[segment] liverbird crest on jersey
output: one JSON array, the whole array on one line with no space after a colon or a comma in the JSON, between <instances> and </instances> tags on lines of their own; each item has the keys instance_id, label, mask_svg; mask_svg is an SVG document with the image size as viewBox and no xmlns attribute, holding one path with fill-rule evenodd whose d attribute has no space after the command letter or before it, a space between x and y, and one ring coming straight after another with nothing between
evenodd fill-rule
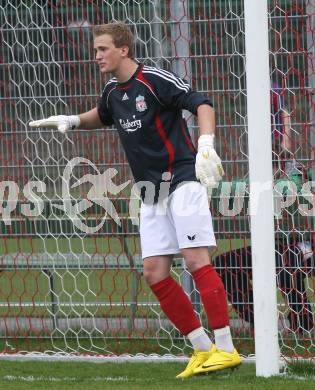
<instances>
[{"instance_id":1,"label":"liverbird crest on jersey","mask_svg":"<svg viewBox=\"0 0 315 390\"><path fill-rule=\"evenodd\" d=\"M136 99L136 107L137 111L142 112L146 110L147 108L147 106L144 96L140 95L138 95Z\"/></svg>"}]
</instances>

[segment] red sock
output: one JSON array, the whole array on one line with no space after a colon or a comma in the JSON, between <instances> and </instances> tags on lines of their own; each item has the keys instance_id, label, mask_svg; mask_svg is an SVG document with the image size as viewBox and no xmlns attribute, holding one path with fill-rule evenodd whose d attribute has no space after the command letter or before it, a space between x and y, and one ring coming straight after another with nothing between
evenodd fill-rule
<instances>
[{"instance_id":1,"label":"red sock","mask_svg":"<svg viewBox=\"0 0 315 390\"><path fill-rule=\"evenodd\" d=\"M201 298L210 326L214 329L219 329L229 325L229 321L228 312L225 289L221 279L218 274L215 270L211 265L206 265L196 271L192 273L193 278L199 291Z\"/></svg>"},{"instance_id":2,"label":"red sock","mask_svg":"<svg viewBox=\"0 0 315 390\"><path fill-rule=\"evenodd\" d=\"M151 286L150 287L160 303L161 308L166 315L182 334L186 335L195 329L202 327L194 311L191 303L188 297L182 288L174 279L169 276L165 279Z\"/></svg>"}]
</instances>

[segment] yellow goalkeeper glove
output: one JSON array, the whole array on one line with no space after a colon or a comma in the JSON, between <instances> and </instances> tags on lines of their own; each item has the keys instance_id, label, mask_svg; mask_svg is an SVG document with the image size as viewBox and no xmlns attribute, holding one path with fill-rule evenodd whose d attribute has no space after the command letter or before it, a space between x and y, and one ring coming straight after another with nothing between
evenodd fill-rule
<instances>
[{"instance_id":1,"label":"yellow goalkeeper glove","mask_svg":"<svg viewBox=\"0 0 315 390\"><path fill-rule=\"evenodd\" d=\"M198 152L196 158L195 170L197 179L205 186L211 188L216 188L218 184L221 180L224 174L224 171L222 166L220 157L217 154L213 147L214 135L201 135L198 140Z\"/></svg>"}]
</instances>

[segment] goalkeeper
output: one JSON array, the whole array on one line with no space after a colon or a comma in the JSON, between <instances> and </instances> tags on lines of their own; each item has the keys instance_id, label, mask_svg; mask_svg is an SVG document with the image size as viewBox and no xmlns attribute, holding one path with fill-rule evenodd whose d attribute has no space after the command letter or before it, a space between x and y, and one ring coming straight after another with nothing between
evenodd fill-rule
<instances>
[{"instance_id":1,"label":"goalkeeper","mask_svg":"<svg viewBox=\"0 0 315 390\"><path fill-rule=\"evenodd\" d=\"M141 64L134 60L134 38L129 28L124 23L112 23L94 27L94 46L96 61L102 74L112 73L113 77L105 85L97 107L83 114L68 116L61 115L31 122L29 126L54 128L63 133L74 128L92 129L115 124L142 199L140 217L140 234L143 263L143 275L159 302L163 311L172 322L191 342L194 352L186 368L176 377L185 378L198 374L233 367L240 364L240 357L233 345L229 325L226 295L222 281L210 263L209 248L216 245L208 202L206 187L216 187L224 174L220 159L214 149L215 118L211 102L202 94L192 90L187 82L170 72ZM214 331L215 345L211 342L194 311L191 303L183 289L170 275L172 260L175 253L181 253L199 291L209 323ZM182 116L182 108L197 115L200 133L197 152L192 142L185 121Z\"/></svg>"}]
</instances>

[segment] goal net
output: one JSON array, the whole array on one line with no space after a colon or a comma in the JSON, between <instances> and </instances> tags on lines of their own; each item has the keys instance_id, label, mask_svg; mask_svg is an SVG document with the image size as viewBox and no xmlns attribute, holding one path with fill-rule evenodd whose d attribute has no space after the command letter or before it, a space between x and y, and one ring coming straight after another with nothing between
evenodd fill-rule
<instances>
[{"instance_id":1,"label":"goal net","mask_svg":"<svg viewBox=\"0 0 315 390\"><path fill-rule=\"evenodd\" d=\"M0 59L1 78L0 189L0 351L1 355L42 353L55 356L188 356L192 348L167 319L143 279L138 230L139 202L133 191L133 180L115 129L75 130L65 135L45 129L34 130L27 126L29 121L58 114L75 114L87 111L95 106L104 83L94 62L92 25L119 20L126 22L136 35L136 59L147 64L172 70L189 81L194 88L210 96L216 109L217 121L216 149L223 161L226 174L223 182L211 195L211 208L218 245L213 261L225 284L228 295L230 320L236 347L245 357L254 354L254 334L250 234L248 210L248 169L244 13L244 1L158 0L120 1L8 0L0 5L1 38ZM279 340L282 356L311 358L315 351L314 328L314 262L312 254L314 227L311 192L314 173L314 31L315 1L270 0L268 4L273 152L276 208L275 223L277 284L278 288ZM172 269L173 276L182 283L205 327L209 329L198 294L181 258L176 257ZM185 113L193 139L197 141L198 131L195 120L189 113ZM283 132L285 127L287 136L285 146Z\"/></svg>"}]
</instances>

